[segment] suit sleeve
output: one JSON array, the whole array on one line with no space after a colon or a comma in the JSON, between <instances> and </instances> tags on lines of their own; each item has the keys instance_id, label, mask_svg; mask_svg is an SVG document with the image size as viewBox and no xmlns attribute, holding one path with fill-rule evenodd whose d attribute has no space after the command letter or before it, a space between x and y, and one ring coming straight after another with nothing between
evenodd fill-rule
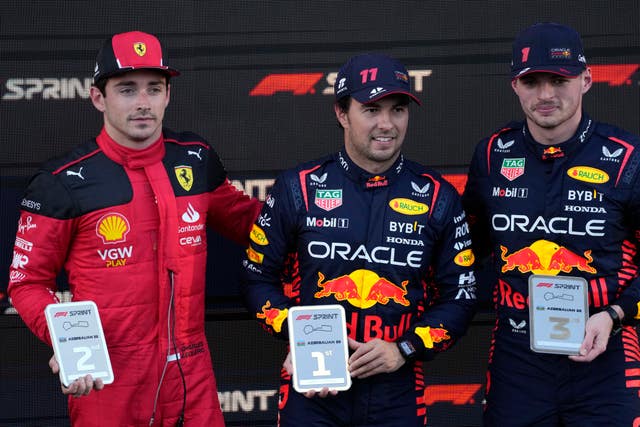
<instances>
[{"instance_id":1,"label":"suit sleeve","mask_svg":"<svg viewBox=\"0 0 640 427\"><path fill-rule=\"evenodd\" d=\"M431 359L435 354L446 350L465 334L475 313L476 303L476 283L473 268L474 259L468 227L458 194L453 187L443 182L441 193L434 207L433 216L435 235L437 239L435 254L431 262L432 267L429 277L425 278L424 284L428 300L424 314L402 338L408 339L425 359Z\"/></svg>"},{"instance_id":2,"label":"suit sleeve","mask_svg":"<svg viewBox=\"0 0 640 427\"><path fill-rule=\"evenodd\" d=\"M252 225L261 209L261 202L239 190L228 180L227 174L216 152L212 148L209 154L208 172L208 181L216 187L210 192L208 225L217 232L227 238L245 247L249 244L249 234Z\"/></svg>"},{"instance_id":3,"label":"suit sleeve","mask_svg":"<svg viewBox=\"0 0 640 427\"><path fill-rule=\"evenodd\" d=\"M466 185L462 198L463 207L466 213L472 236L474 253L479 260L484 260L491 255L491 249L489 229L486 216L487 211L484 200L481 196L483 186L488 178L487 161L485 152L486 142L478 145L472 158L469 168Z\"/></svg>"},{"instance_id":4,"label":"suit sleeve","mask_svg":"<svg viewBox=\"0 0 640 427\"><path fill-rule=\"evenodd\" d=\"M27 326L38 338L51 346L51 342L44 314L46 305L59 302L56 296L56 278L63 266L72 237L74 226L74 219L58 219L59 216L66 217L71 203L66 191L51 174L42 171L32 179L26 191L23 201L23 206L27 206L20 214L13 254L8 291L12 303Z\"/></svg>"},{"instance_id":5,"label":"suit sleeve","mask_svg":"<svg viewBox=\"0 0 640 427\"><path fill-rule=\"evenodd\" d=\"M636 248L640 248L640 215L637 214L640 212L640 174L637 174L635 181L632 187L632 197L631 202L628 208L628 217L631 225L630 230L632 244L635 247L633 260L632 264L623 263L623 268L629 272L629 269L636 271L627 287L622 291L617 299L611 304L616 304L620 306L624 312L623 324L637 325L640 324L640 277L638 273L638 267L640 264L640 254Z\"/></svg>"},{"instance_id":6,"label":"suit sleeve","mask_svg":"<svg viewBox=\"0 0 640 427\"><path fill-rule=\"evenodd\" d=\"M223 183L216 188L210 195L209 204L209 225L220 234L241 245L246 247L249 243L249 235L252 225L259 213L262 205L260 201L251 197L239 190L226 178Z\"/></svg>"},{"instance_id":7,"label":"suit sleeve","mask_svg":"<svg viewBox=\"0 0 640 427\"><path fill-rule=\"evenodd\" d=\"M291 254L295 252L294 243L296 239L297 231L296 227L297 208L291 196L291 186L299 188L296 178L291 174L280 176L276 181L251 232L251 240L244 263L247 273L247 280L243 290L247 309L271 335L284 339L288 337L286 320L289 307L293 305L290 296L285 290L285 282L283 278L286 269L297 267L287 264ZM295 272L290 276L297 277Z\"/></svg>"}]
</instances>

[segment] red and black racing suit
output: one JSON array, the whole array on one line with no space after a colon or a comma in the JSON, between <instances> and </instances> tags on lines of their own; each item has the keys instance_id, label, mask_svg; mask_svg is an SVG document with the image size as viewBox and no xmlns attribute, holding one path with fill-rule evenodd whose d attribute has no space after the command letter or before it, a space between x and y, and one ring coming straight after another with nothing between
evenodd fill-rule
<instances>
[{"instance_id":1,"label":"red and black racing suit","mask_svg":"<svg viewBox=\"0 0 640 427\"><path fill-rule=\"evenodd\" d=\"M81 398L68 397L70 416L75 426L148 426L155 406L155 425L175 425L183 409L183 380L186 384L185 425L224 426L204 327L204 310L207 225L244 246L248 244L248 234L260 208L260 203L239 192L230 183L218 156L206 141L191 133L176 134L164 128L162 137L146 149L133 151L118 144L103 130L97 138L80 146L66 156L48 163L30 181L22 203L8 290L13 304L30 329L42 340L51 344L43 311L46 305L56 302L56 276L64 267L74 301L93 300L98 307L114 372L114 382Z\"/></svg>"},{"instance_id":2,"label":"red and black racing suit","mask_svg":"<svg viewBox=\"0 0 640 427\"><path fill-rule=\"evenodd\" d=\"M576 133L569 141L549 147L535 142L524 123L512 123L478 144L471 165L463 201L471 225L475 252L480 259L483 250L491 251L497 276L493 295L497 317L489 360L485 421L487 426L640 426L640 348L636 326L640 317L640 285L637 248L640 235L640 140L634 135L584 116ZM572 362L567 356L538 353L530 351L528 291L528 279L531 274L577 276L587 280L590 315L608 305L617 304L625 311L623 333L611 337L606 351L590 363Z\"/></svg>"},{"instance_id":3,"label":"red and black racing suit","mask_svg":"<svg viewBox=\"0 0 640 427\"><path fill-rule=\"evenodd\" d=\"M426 414L422 362L448 348L465 333L474 313L475 303L475 280L472 268L473 257L468 229L457 191L435 171L401 158L385 173L375 176L360 169L343 153L336 154L302 165L279 176L253 229L246 263L248 278L246 293L248 307L268 331L286 340L288 308L294 305L341 304L346 311L347 331L351 338L364 343L377 338L387 341L409 340L418 352L417 362L404 364L398 371L353 381L351 388L332 397L308 399L290 387L290 378L284 371L280 399L280 425L424 426ZM298 278L291 283L286 278Z\"/></svg>"}]
</instances>

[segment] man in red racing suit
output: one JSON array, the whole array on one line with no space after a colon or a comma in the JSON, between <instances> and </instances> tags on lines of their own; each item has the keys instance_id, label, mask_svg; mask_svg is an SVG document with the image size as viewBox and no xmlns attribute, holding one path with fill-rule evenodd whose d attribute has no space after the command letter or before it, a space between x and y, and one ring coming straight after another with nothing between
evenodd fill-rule
<instances>
[{"instance_id":1,"label":"man in red racing suit","mask_svg":"<svg viewBox=\"0 0 640 427\"><path fill-rule=\"evenodd\" d=\"M91 94L95 106L105 112L105 126L100 135L60 158L49 162L32 178L24 195L10 274L9 295L22 319L39 338L51 345L43 310L49 304L57 302L55 279L60 270L65 269L74 301L91 300L97 303L114 372L114 383L104 386L85 378L62 390L69 395L69 413L74 426L126 426L169 425L224 426L204 327L204 307L207 225L244 246L261 204L233 188L216 153L207 142L193 133L175 133L161 126L163 112L168 102L169 76L178 72L162 65L159 41L149 34L133 32L116 35L107 42L98 58L99 68ZM119 102L135 102L125 121L119 122ZM146 54L139 58L129 59L139 42L145 44ZM117 56L122 69L114 68L103 56Z\"/></svg>"}]
</instances>

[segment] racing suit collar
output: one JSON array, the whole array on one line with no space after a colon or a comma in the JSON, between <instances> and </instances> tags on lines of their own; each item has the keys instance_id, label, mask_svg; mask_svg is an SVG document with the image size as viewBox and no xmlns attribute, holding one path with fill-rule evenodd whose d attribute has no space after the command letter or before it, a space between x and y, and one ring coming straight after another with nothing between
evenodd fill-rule
<instances>
[{"instance_id":1,"label":"racing suit collar","mask_svg":"<svg viewBox=\"0 0 640 427\"><path fill-rule=\"evenodd\" d=\"M404 167L404 156L401 154L391 167L386 171L380 174L372 174L359 167L349 157L345 150L341 150L334 155L337 162L342 168L347 176L353 181L359 184L365 190L371 190L391 185L395 181L402 171Z\"/></svg>"},{"instance_id":2,"label":"racing suit collar","mask_svg":"<svg viewBox=\"0 0 640 427\"><path fill-rule=\"evenodd\" d=\"M589 139L595 128L595 123L587 114L583 112L581 121L575 134L568 140L558 144L550 145L541 144L535 141L528 129L527 123L525 121L522 131L524 140L527 144L541 160L551 160L564 157L571 154L580 144Z\"/></svg>"},{"instance_id":3,"label":"racing suit collar","mask_svg":"<svg viewBox=\"0 0 640 427\"><path fill-rule=\"evenodd\" d=\"M123 146L119 144L109 136L104 128L97 137L96 141L107 157L119 164L132 169L138 169L159 162L164 158L165 152L165 148L162 142L164 138L162 133L158 140L144 149L140 150L136 150Z\"/></svg>"}]
</instances>

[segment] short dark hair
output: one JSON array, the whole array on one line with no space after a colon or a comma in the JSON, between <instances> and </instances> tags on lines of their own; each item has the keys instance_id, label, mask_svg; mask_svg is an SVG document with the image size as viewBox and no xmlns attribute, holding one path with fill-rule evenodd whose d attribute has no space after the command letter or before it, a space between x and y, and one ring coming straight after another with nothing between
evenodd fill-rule
<instances>
[{"instance_id":1,"label":"short dark hair","mask_svg":"<svg viewBox=\"0 0 640 427\"><path fill-rule=\"evenodd\" d=\"M346 114L349 110L351 104L352 98L353 97L348 96L339 99L335 101L335 106L341 111ZM338 126L342 129L344 129L340 122L338 120Z\"/></svg>"}]
</instances>

